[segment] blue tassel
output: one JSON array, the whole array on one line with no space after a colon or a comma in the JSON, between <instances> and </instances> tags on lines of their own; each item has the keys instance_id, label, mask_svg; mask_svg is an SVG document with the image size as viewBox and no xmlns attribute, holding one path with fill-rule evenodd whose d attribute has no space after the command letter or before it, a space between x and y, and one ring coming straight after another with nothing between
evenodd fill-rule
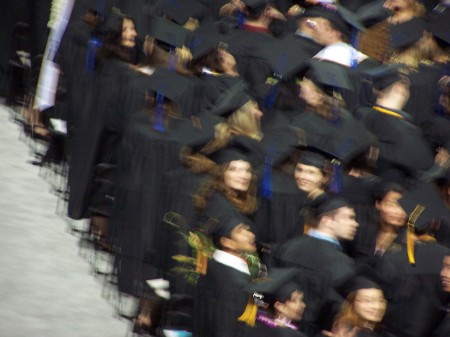
<instances>
[{"instance_id":1,"label":"blue tassel","mask_svg":"<svg viewBox=\"0 0 450 337\"><path fill-rule=\"evenodd\" d=\"M272 151L269 149L264 161L263 172L263 176L261 184L261 196L266 199L270 199L272 196L272 190L273 192L272 183L272 172L273 160Z\"/></svg>"},{"instance_id":2,"label":"blue tassel","mask_svg":"<svg viewBox=\"0 0 450 337\"><path fill-rule=\"evenodd\" d=\"M238 27L240 27L244 24L245 20L245 16L243 12L242 11L238 11L237 14L237 21Z\"/></svg>"},{"instance_id":3,"label":"blue tassel","mask_svg":"<svg viewBox=\"0 0 450 337\"><path fill-rule=\"evenodd\" d=\"M277 81L276 83L272 84L268 94L266 96L264 100L264 107L267 109L271 109L273 106L274 105L280 83Z\"/></svg>"},{"instance_id":4,"label":"blue tassel","mask_svg":"<svg viewBox=\"0 0 450 337\"><path fill-rule=\"evenodd\" d=\"M91 37L88 42L88 49L86 57L86 65L85 69L87 73L94 73L95 69L96 54L97 50L97 49L101 47L102 43L100 39L96 37Z\"/></svg>"},{"instance_id":5,"label":"blue tassel","mask_svg":"<svg viewBox=\"0 0 450 337\"><path fill-rule=\"evenodd\" d=\"M154 118L153 129L160 132L164 132L165 130L165 122L164 101L164 96L161 92L157 92L155 109Z\"/></svg>"},{"instance_id":6,"label":"blue tassel","mask_svg":"<svg viewBox=\"0 0 450 337\"><path fill-rule=\"evenodd\" d=\"M330 192L336 194L340 194L342 191L342 183L343 171L342 166L340 162L336 160L331 161L332 168L331 177L329 189Z\"/></svg>"},{"instance_id":7,"label":"blue tassel","mask_svg":"<svg viewBox=\"0 0 450 337\"><path fill-rule=\"evenodd\" d=\"M358 50L360 42L358 31L355 28L352 32L351 43L352 46L357 50ZM352 53L351 68L356 68L358 65L358 61L354 54L353 50Z\"/></svg>"}]
</instances>

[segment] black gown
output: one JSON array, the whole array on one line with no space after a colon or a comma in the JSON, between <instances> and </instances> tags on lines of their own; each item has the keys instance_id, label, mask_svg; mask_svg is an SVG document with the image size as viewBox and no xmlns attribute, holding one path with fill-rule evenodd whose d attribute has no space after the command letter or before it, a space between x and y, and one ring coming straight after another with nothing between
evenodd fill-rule
<instances>
[{"instance_id":1,"label":"black gown","mask_svg":"<svg viewBox=\"0 0 450 337\"><path fill-rule=\"evenodd\" d=\"M243 323L238 321L238 317L243 313L246 307L248 294L244 288L249 285L251 280L250 276L242 272L218 262L213 259L208 262L208 267L206 275L200 277L197 284L194 306L194 331L193 336L198 337L215 337L244 336L245 332L248 327Z\"/></svg>"},{"instance_id":2,"label":"black gown","mask_svg":"<svg viewBox=\"0 0 450 337\"><path fill-rule=\"evenodd\" d=\"M336 290L345 282L354 275L354 264L351 258L346 255L333 243L315 238L305 234L304 236L290 240L281 247L275 254L276 267L295 267L300 269L302 273L302 288L304 292L306 308L302 319L301 330L308 335L313 335L323 330L330 330L332 325L333 318L338 311L343 300Z\"/></svg>"},{"instance_id":3,"label":"black gown","mask_svg":"<svg viewBox=\"0 0 450 337\"><path fill-rule=\"evenodd\" d=\"M417 241L415 245L415 266L409 263L405 244L398 245L399 249L391 250L385 253L377 269L380 273L383 283L383 289L389 304L383 321L387 330L395 335L402 336L416 337L431 336L445 315L444 307L441 296L441 286L440 273L442 260L446 253L446 248L434 242Z\"/></svg>"}]
</instances>

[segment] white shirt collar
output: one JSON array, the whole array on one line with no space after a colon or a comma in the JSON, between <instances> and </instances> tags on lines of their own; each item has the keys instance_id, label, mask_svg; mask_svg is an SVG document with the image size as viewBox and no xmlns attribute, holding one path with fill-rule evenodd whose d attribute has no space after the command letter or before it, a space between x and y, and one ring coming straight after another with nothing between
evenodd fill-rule
<instances>
[{"instance_id":1,"label":"white shirt collar","mask_svg":"<svg viewBox=\"0 0 450 337\"><path fill-rule=\"evenodd\" d=\"M250 275L250 272L247 263L241 258L231 254L222 250L215 250L214 254L213 255L213 259L220 263L235 269L243 273Z\"/></svg>"},{"instance_id":2,"label":"white shirt collar","mask_svg":"<svg viewBox=\"0 0 450 337\"><path fill-rule=\"evenodd\" d=\"M359 63L368 58L368 56L360 52L354 48L350 45L342 42L339 42L325 47L318 53L312 58L316 59L330 61L349 67L351 67L355 62Z\"/></svg>"}]
</instances>

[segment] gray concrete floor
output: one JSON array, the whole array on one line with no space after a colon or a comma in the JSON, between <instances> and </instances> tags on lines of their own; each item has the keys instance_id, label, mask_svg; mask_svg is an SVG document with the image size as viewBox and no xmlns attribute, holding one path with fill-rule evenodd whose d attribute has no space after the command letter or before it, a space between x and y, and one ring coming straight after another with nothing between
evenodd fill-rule
<instances>
[{"instance_id":1,"label":"gray concrete floor","mask_svg":"<svg viewBox=\"0 0 450 337\"><path fill-rule=\"evenodd\" d=\"M41 336L46 337L94 337L98 336L125 337L130 327L128 322L115 316L111 303L102 296L103 284L102 278L91 274L88 261L79 251L79 238L68 231L66 221L56 214L57 204L57 197L50 192L49 184L42 176L42 170L28 163L30 159L28 146L23 140L19 140L19 126L10 120L10 112L0 104L0 292L0 336L17 337Z\"/></svg>"}]
</instances>

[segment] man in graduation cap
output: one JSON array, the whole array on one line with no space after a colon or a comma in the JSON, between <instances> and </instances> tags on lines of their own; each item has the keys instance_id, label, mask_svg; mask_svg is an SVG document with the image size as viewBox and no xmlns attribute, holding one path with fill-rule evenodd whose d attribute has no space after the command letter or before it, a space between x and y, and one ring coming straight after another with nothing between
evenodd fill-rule
<instances>
[{"instance_id":1,"label":"man in graduation cap","mask_svg":"<svg viewBox=\"0 0 450 337\"><path fill-rule=\"evenodd\" d=\"M238 317L244 312L247 302L247 294L245 289L251 281L251 276L247 262L243 258L243 253L256 253L255 235L250 231L249 220L244 217L237 212L228 212L217 217L208 226L214 244L217 248L207 266L206 274L198 280L196 292L195 309L194 336L203 337L224 336L241 336L246 327L244 323L238 321Z\"/></svg>"},{"instance_id":2,"label":"man in graduation cap","mask_svg":"<svg viewBox=\"0 0 450 337\"><path fill-rule=\"evenodd\" d=\"M355 221L355 212L345 199L331 196L323 201L317 208L317 224L304 236L290 240L275 253L275 263L281 267L295 267L301 270L305 278L305 302L307 307L303 316L302 331L309 335L313 335L322 330L329 330L334 316L340 305L342 299L334 291L354 274L354 264L351 258L342 252L341 240L353 240L359 224Z\"/></svg>"},{"instance_id":3,"label":"man in graduation cap","mask_svg":"<svg viewBox=\"0 0 450 337\"><path fill-rule=\"evenodd\" d=\"M409 80L403 73L400 65L384 65L365 72L372 81L376 97L375 105L371 108L362 108L358 110L358 114L362 119L367 129L379 139L379 159L377 165L378 174L385 179L401 181L407 177L417 176L420 172L428 170L433 164L433 154L421 130L412 124L412 119L410 115L402 110L405 106L409 98Z\"/></svg>"}]
</instances>

